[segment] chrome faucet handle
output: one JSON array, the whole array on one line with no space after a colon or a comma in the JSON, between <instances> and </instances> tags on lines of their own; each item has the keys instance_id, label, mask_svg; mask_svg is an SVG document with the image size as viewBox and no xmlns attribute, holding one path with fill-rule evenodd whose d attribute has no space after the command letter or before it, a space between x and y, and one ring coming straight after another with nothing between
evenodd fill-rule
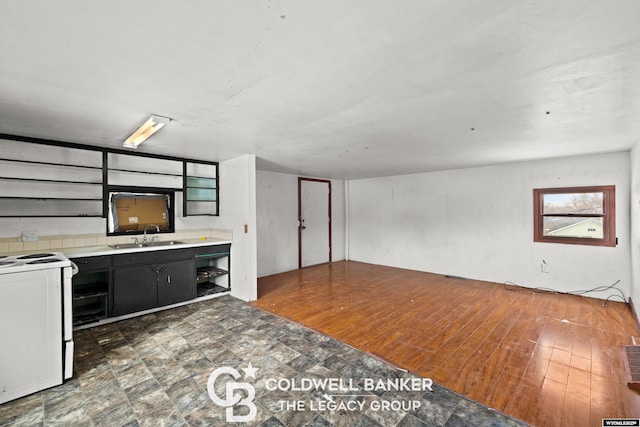
<instances>
[{"instance_id":1,"label":"chrome faucet handle","mask_svg":"<svg viewBox=\"0 0 640 427\"><path fill-rule=\"evenodd\" d=\"M159 236L154 236L156 235L152 236L151 241L152 243L156 241L157 241L158 237Z\"/></svg>"},{"instance_id":2,"label":"chrome faucet handle","mask_svg":"<svg viewBox=\"0 0 640 427\"><path fill-rule=\"evenodd\" d=\"M134 240L134 244L139 244L139 241L137 237L133 237L130 239Z\"/></svg>"}]
</instances>

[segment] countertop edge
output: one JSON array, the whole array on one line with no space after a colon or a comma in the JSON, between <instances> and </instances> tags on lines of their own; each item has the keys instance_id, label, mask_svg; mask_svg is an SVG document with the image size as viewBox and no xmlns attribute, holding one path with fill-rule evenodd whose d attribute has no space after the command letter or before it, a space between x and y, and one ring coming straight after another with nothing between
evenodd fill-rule
<instances>
[{"instance_id":1,"label":"countertop edge","mask_svg":"<svg viewBox=\"0 0 640 427\"><path fill-rule=\"evenodd\" d=\"M75 258L99 256L112 255L140 252L159 251L186 248L231 244L232 240L212 238L205 240L184 240L180 243L169 245L160 245L137 248L114 248L110 246L93 246L55 249L49 250L52 252L61 252L69 258Z\"/></svg>"}]
</instances>

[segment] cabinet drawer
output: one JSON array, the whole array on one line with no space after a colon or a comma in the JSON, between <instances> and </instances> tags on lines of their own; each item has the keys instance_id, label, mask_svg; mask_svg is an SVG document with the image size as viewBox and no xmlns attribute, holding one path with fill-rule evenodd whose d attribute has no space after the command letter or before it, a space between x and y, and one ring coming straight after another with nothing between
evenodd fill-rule
<instances>
[{"instance_id":1,"label":"cabinet drawer","mask_svg":"<svg viewBox=\"0 0 640 427\"><path fill-rule=\"evenodd\" d=\"M108 270L111 266L111 256L108 255L106 256L84 257L80 258L70 258L78 267L81 272L91 271L98 270Z\"/></svg>"},{"instance_id":2,"label":"cabinet drawer","mask_svg":"<svg viewBox=\"0 0 640 427\"><path fill-rule=\"evenodd\" d=\"M219 245L214 245L194 248L195 256L198 257L205 257L208 255L224 254L226 255L230 253L230 244L223 244Z\"/></svg>"},{"instance_id":3,"label":"cabinet drawer","mask_svg":"<svg viewBox=\"0 0 640 427\"><path fill-rule=\"evenodd\" d=\"M162 262L169 262L173 261L193 258L193 249L177 249L175 250L160 250L154 251L138 252L116 255L113 256L113 266L123 266L143 264L152 264Z\"/></svg>"}]
</instances>

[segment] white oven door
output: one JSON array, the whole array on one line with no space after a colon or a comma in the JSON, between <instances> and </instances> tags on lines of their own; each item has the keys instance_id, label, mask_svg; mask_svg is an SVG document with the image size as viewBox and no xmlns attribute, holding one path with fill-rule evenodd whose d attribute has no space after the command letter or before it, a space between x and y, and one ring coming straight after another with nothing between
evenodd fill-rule
<instances>
[{"instance_id":1,"label":"white oven door","mask_svg":"<svg viewBox=\"0 0 640 427\"><path fill-rule=\"evenodd\" d=\"M0 404L37 391L63 383L62 290L60 268L0 274Z\"/></svg>"}]
</instances>

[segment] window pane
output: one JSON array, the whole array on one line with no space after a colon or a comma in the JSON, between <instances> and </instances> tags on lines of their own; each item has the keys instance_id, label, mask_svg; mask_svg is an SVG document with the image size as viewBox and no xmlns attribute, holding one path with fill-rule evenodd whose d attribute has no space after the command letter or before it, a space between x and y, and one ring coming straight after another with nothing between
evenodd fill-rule
<instances>
[{"instance_id":1,"label":"window pane","mask_svg":"<svg viewBox=\"0 0 640 427\"><path fill-rule=\"evenodd\" d=\"M213 189L191 188L187 188L187 200L192 201L200 200L203 201L215 201L217 196L217 190Z\"/></svg>"},{"instance_id":2,"label":"window pane","mask_svg":"<svg viewBox=\"0 0 640 427\"><path fill-rule=\"evenodd\" d=\"M603 217L586 218L582 217L578 218L560 217L543 217L543 236L560 237L585 238L593 238L604 239L603 224Z\"/></svg>"},{"instance_id":3,"label":"window pane","mask_svg":"<svg viewBox=\"0 0 640 427\"><path fill-rule=\"evenodd\" d=\"M543 194L543 214L604 214L603 201L603 192L595 192L591 193L573 193Z\"/></svg>"},{"instance_id":4,"label":"window pane","mask_svg":"<svg viewBox=\"0 0 640 427\"><path fill-rule=\"evenodd\" d=\"M211 188L216 189L216 178L207 178L191 177L187 177L187 187Z\"/></svg>"}]
</instances>

